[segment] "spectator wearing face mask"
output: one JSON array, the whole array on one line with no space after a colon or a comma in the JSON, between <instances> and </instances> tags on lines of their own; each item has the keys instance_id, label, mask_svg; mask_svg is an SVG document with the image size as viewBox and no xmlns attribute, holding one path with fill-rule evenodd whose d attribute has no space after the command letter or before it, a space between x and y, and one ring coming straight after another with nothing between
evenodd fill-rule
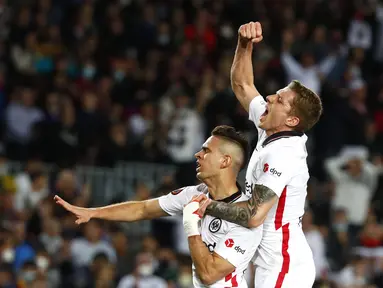
<instances>
[{"instance_id":1,"label":"spectator wearing face mask","mask_svg":"<svg viewBox=\"0 0 383 288\"><path fill-rule=\"evenodd\" d=\"M40 250L36 252L35 263L36 263L37 269L40 275L44 276L44 280L48 283L48 287L58 287L58 286L60 282L60 275L59 270L55 268L52 264L52 260L49 254L43 249Z\"/></svg>"},{"instance_id":2,"label":"spectator wearing face mask","mask_svg":"<svg viewBox=\"0 0 383 288\"><path fill-rule=\"evenodd\" d=\"M148 253L139 253L136 258L136 267L133 273L122 278L117 287L118 288L134 288L132 287L149 288L155 287L158 288L164 288L168 287L167 283L161 278L153 275L154 269L154 264L153 257Z\"/></svg>"},{"instance_id":3,"label":"spectator wearing face mask","mask_svg":"<svg viewBox=\"0 0 383 288\"><path fill-rule=\"evenodd\" d=\"M18 273L17 278L17 287L24 288L30 287L33 282L37 279L38 274L38 270L36 264L32 261L28 261L23 264L23 265Z\"/></svg>"},{"instance_id":4,"label":"spectator wearing face mask","mask_svg":"<svg viewBox=\"0 0 383 288\"><path fill-rule=\"evenodd\" d=\"M353 257L348 265L340 271L340 273L334 277L335 282L337 283L338 287L345 288L362 288L367 287L368 282L367 271L368 273L368 268L366 259L365 259L360 256L353 256Z\"/></svg>"}]
</instances>

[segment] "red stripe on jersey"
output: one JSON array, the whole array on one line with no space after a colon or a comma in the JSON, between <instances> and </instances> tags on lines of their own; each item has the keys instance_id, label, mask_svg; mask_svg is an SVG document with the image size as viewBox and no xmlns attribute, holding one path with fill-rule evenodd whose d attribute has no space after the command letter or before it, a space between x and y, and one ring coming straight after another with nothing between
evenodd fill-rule
<instances>
[{"instance_id":1,"label":"red stripe on jersey","mask_svg":"<svg viewBox=\"0 0 383 288\"><path fill-rule=\"evenodd\" d=\"M289 223L288 223L282 226L282 233L283 237L282 244L282 253L283 259L282 268L280 272L279 273L275 288L281 288L285 277L286 275L289 271L290 260L290 256L288 251L289 245L289 240L290 236L289 229Z\"/></svg>"},{"instance_id":2,"label":"red stripe on jersey","mask_svg":"<svg viewBox=\"0 0 383 288\"><path fill-rule=\"evenodd\" d=\"M238 276L236 275L233 276L233 273L235 272L233 272L229 274L225 277L225 282L226 282L230 281L232 286L230 287L226 287L224 288L238 287L238 283L236 277Z\"/></svg>"},{"instance_id":3,"label":"red stripe on jersey","mask_svg":"<svg viewBox=\"0 0 383 288\"><path fill-rule=\"evenodd\" d=\"M284 212L286 199L286 195L287 187L285 187L282 192L282 193L279 198L278 204L275 216L275 222L274 220L275 225L275 229L277 230L282 227L283 214Z\"/></svg>"}]
</instances>

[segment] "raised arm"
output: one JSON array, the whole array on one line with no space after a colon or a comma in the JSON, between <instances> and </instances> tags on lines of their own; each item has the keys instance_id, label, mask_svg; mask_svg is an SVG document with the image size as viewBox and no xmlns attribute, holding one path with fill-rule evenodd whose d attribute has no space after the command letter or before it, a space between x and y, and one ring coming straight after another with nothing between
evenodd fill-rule
<instances>
[{"instance_id":1,"label":"raised arm","mask_svg":"<svg viewBox=\"0 0 383 288\"><path fill-rule=\"evenodd\" d=\"M261 24L258 22L251 22L241 26L238 32L238 42L234 58L231 69L231 86L237 98L246 111L249 111L249 105L253 98L260 95L254 85L254 80L252 60L253 43L258 43L263 40Z\"/></svg>"},{"instance_id":2,"label":"raised arm","mask_svg":"<svg viewBox=\"0 0 383 288\"><path fill-rule=\"evenodd\" d=\"M287 74L287 77L289 81L294 80L292 79L300 78L305 74L305 70L303 68L294 58L291 54L290 51L291 45L293 44L294 40L294 36L292 31L291 30L287 30L283 32L282 43L282 47L281 62Z\"/></svg>"},{"instance_id":3,"label":"raised arm","mask_svg":"<svg viewBox=\"0 0 383 288\"><path fill-rule=\"evenodd\" d=\"M58 196L53 197L56 202L68 211L72 213L77 217L76 224L80 224L88 222L91 219L100 219L114 221L121 221L130 222L142 220L147 220L167 216L169 215L161 208L158 199L152 199L144 201L131 201L95 208L85 208L76 206L68 203Z\"/></svg>"}]
</instances>

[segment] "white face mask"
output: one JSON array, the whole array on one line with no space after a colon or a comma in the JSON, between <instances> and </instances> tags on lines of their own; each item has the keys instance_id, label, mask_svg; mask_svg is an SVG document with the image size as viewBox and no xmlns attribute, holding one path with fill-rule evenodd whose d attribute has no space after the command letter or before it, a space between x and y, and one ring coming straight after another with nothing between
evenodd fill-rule
<instances>
[{"instance_id":1,"label":"white face mask","mask_svg":"<svg viewBox=\"0 0 383 288\"><path fill-rule=\"evenodd\" d=\"M138 268L138 272L140 276L145 276L143 277L149 276L153 274L153 265L151 264L141 264Z\"/></svg>"},{"instance_id":2,"label":"white face mask","mask_svg":"<svg viewBox=\"0 0 383 288\"><path fill-rule=\"evenodd\" d=\"M14 249L9 248L5 250L4 250L1 255L1 259L6 263L11 263L13 262L15 257L15 253Z\"/></svg>"},{"instance_id":3,"label":"white face mask","mask_svg":"<svg viewBox=\"0 0 383 288\"><path fill-rule=\"evenodd\" d=\"M38 268L45 271L49 266L49 260L45 257L41 256L37 256L39 257L36 257L36 264Z\"/></svg>"},{"instance_id":4,"label":"white face mask","mask_svg":"<svg viewBox=\"0 0 383 288\"><path fill-rule=\"evenodd\" d=\"M188 273L184 273L182 274L181 274L178 281L181 288L186 288L193 287L193 282L192 275Z\"/></svg>"},{"instance_id":5,"label":"white face mask","mask_svg":"<svg viewBox=\"0 0 383 288\"><path fill-rule=\"evenodd\" d=\"M29 283L35 280L36 278L36 272L34 271L26 271L22 273L22 279L28 283Z\"/></svg>"}]
</instances>

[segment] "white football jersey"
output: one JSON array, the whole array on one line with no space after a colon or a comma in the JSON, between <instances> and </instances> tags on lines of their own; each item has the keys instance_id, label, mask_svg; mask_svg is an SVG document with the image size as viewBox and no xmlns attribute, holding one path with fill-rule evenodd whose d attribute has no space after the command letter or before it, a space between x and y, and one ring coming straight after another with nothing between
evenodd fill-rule
<instances>
[{"instance_id":1,"label":"white football jersey","mask_svg":"<svg viewBox=\"0 0 383 288\"><path fill-rule=\"evenodd\" d=\"M262 237L262 229L248 229L238 225L207 215L201 219L201 237L210 252L215 252L228 261L236 267L235 271L224 278L209 286L210 287L247 287L246 280L244 274L253 257ZM203 193L208 195L207 187L204 183L196 186L190 186L179 189L159 198L159 203L162 209L170 215L181 215L184 207L190 202L193 196ZM239 190L238 192L225 199L219 200L229 203L240 202L248 200L248 197ZM195 272L195 268L193 264L193 281L194 287L208 287L202 284Z\"/></svg>"},{"instance_id":2,"label":"white football jersey","mask_svg":"<svg viewBox=\"0 0 383 288\"><path fill-rule=\"evenodd\" d=\"M258 184L266 186L275 192L279 198L278 202L270 210L263 224L263 238L254 259L255 264L265 269L278 269L282 274L288 272L290 265L298 265L312 260L312 254L303 233L301 226L301 219L304 213L307 183L309 175L306 159L307 155L306 146L307 136L303 133L292 131L283 131L267 137L266 132L258 127L260 116L264 113L266 104L262 96L257 96L251 102L249 108L249 118L256 126L258 130L258 143L252 154L246 174L246 195L251 196L254 184Z\"/></svg>"}]
</instances>

